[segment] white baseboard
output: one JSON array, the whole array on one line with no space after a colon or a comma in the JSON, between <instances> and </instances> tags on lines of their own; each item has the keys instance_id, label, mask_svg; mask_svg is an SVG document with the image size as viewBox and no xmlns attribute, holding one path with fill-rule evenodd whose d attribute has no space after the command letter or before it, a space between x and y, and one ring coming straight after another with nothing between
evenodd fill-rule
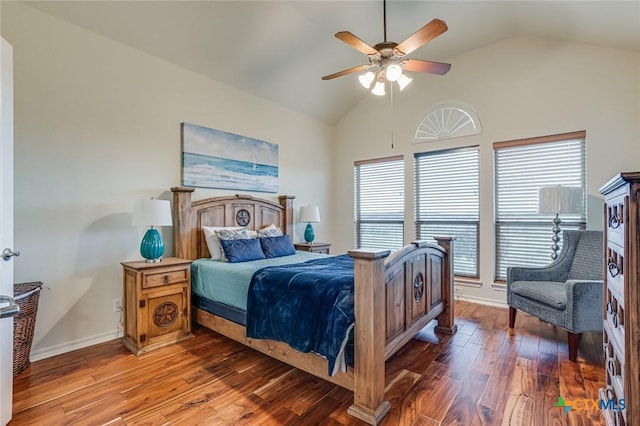
<instances>
[{"instance_id":1,"label":"white baseboard","mask_svg":"<svg viewBox=\"0 0 640 426\"><path fill-rule=\"evenodd\" d=\"M118 332L111 331L73 341L31 351L30 357L30 361L37 361L72 351L101 343L118 338L123 336L122 330L118 330Z\"/></svg>"},{"instance_id":2,"label":"white baseboard","mask_svg":"<svg viewBox=\"0 0 640 426\"><path fill-rule=\"evenodd\" d=\"M503 302L498 300L479 297L472 296L464 294L465 295L461 295L457 294L454 300L468 301L466 302L476 303L493 307L508 308L506 301Z\"/></svg>"}]
</instances>

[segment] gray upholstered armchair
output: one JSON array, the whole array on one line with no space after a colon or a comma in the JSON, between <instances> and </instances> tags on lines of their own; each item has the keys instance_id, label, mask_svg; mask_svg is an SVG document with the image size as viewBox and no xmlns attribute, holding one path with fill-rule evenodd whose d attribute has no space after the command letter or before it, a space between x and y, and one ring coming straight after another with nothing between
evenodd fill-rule
<instances>
[{"instance_id":1,"label":"gray upholstered armchair","mask_svg":"<svg viewBox=\"0 0 640 426\"><path fill-rule=\"evenodd\" d=\"M517 310L521 310L568 331L569 359L575 363L579 338L581 332L602 331L603 323L603 291L602 287L603 273L603 233L599 231L563 231L563 244L562 249L556 261L545 267L537 268L511 267L507 268L507 300L509 307L509 328L513 328Z\"/></svg>"}]
</instances>

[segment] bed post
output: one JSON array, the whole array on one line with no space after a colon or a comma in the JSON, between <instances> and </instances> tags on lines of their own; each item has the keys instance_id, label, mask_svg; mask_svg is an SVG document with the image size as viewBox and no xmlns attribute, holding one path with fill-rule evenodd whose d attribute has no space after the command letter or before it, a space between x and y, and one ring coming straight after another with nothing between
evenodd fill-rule
<instances>
[{"instance_id":1,"label":"bed post","mask_svg":"<svg viewBox=\"0 0 640 426\"><path fill-rule=\"evenodd\" d=\"M348 409L349 414L372 425L377 425L390 409L389 401L384 400L385 378L385 341L386 337L385 298L385 258L390 254L390 250L351 250L347 253L354 258L354 298L355 332L354 403Z\"/></svg>"},{"instance_id":2,"label":"bed post","mask_svg":"<svg viewBox=\"0 0 640 426\"><path fill-rule=\"evenodd\" d=\"M457 237L434 236L438 244L444 248L447 254L442 273L442 297L444 306L443 311L437 318L437 325L434 330L450 334L456 333L457 327L454 322L454 313L453 304L455 303L454 296L454 278L453 265L454 253L453 242Z\"/></svg>"},{"instance_id":3,"label":"bed post","mask_svg":"<svg viewBox=\"0 0 640 426\"><path fill-rule=\"evenodd\" d=\"M285 231L285 235L289 235L293 242L293 229L294 231L293 222L294 215L293 206L293 199L295 199L295 196L282 195L278 197L280 205L283 207L284 213L284 225Z\"/></svg>"},{"instance_id":4,"label":"bed post","mask_svg":"<svg viewBox=\"0 0 640 426\"><path fill-rule=\"evenodd\" d=\"M191 194L196 189L185 187L172 187L171 190L173 193L173 216L174 246L175 256L180 258L193 260L197 258L197 254L195 248L192 220L191 201Z\"/></svg>"}]
</instances>

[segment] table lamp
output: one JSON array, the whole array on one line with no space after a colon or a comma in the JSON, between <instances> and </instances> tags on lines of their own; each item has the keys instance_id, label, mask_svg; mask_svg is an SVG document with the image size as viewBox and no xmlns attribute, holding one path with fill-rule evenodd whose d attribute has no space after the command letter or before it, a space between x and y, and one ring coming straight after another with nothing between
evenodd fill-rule
<instances>
[{"instance_id":1,"label":"table lamp","mask_svg":"<svg viewBox=\"0 0 640 426\"><path fill-rule=\"evenodd\" d=\"M307 221L307 225L305 229L304 237L306 242L312 243L315 237L313 228L311 223L320 223L320 217L319 208L316 206L304 206L300 208L299 221L303 223Z\"/></svg>"},{"instance_id":2,"label":"table lamp","mask_svg":"<svg viewBox=\"0 0 640 426\"><path fill-rule=\"evenodd\" d=\"M172 221L170 203L168 200L159 200L151 198L152 199L140 199L135 201L133 216L133 225L138 226L150 226L150 228L145 234L141 242L140 249L140 253L147 262L160 262L161 258L164 253L164 244L161 235L154 227L165 226L172 226Z\"/></svg>"},{"instance_id":3,"label":"table lamp","mask_svg":"<svg viewBox=\"0 0 640 426\"><path fill-rule=\"evenodd\" d=\"M582 188L575 187L550 186L552 187L543 187L538 189L539 201L538 212L555 214L555 218L552 221L553 225L552 230L553 234L551 247L552 251L551 257L554 261L558 255L560 236L560 226L561 220L559 217L560 214L573 214L581 212L583 193Z\"/></svg>"}]
</instances>

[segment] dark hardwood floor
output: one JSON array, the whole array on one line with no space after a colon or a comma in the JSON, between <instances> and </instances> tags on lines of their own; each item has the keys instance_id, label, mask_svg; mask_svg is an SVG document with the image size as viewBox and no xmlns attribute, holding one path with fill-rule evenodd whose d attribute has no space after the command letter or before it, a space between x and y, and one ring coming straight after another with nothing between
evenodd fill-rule
<instances>
[{"instance_id":1,"label":"dark hardwood floor","mask_svg":"<svg viewBox=\"0 0 640 426\"><path fill-rule=\"evenodd\" d=\"M237 424L354 425L364 424L346 414L353 397L350 392L279 362L206 329L195 327L195 338L137 357L127 350L116 340L36 362L17 377L14 383L14 418L10 425L233 425ZM393 406L382 425L581 425L604 424L600 411L587 403L578 404L567 412L557 405L560 395L567 401L596 399L598 389L604 382L601 333L586 333L580 341L577 364L568 361L566 333L523 313L518 314L515 332L508 332L508 310L458 301L456 305L457 334L453 336L437 334L429 326L387 362L387 398Z\"/></svg>"}]
</instances>

